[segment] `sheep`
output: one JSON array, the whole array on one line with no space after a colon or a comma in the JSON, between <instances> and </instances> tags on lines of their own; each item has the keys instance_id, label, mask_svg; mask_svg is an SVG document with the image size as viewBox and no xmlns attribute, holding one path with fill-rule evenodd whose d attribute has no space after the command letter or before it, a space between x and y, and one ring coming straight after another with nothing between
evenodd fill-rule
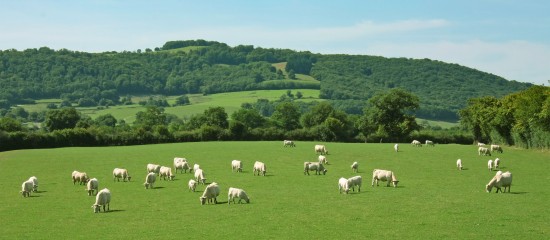
<instances>
[{"instance_id":1,"label":"sheep","mask_svg":"<svg viewBox=\"0 0 550 240\"><path fill-rule=\"evenodd\" d=\"M178 163L183 162L187 162L187 159L185 158L179 157L175 157L173 161L174 161L174 166Z\"/></svg>"},{"instance_id":2,"label":"sheep","mask_svg":"<svg viewBox=\"0 0 550 240\"><path fill-rule=\"evenodd\" d=\"M482 147L486 145L485 143L479 142L477 144L478 147Z\"/></svg>"},{"instance_id":3,"label":"sheep","mask_svg":"<svg viewBox=\"0 0 550 240\"><path fill-rule=\"evenodd\" d=\"M463 168L462 162L461 159L459 159L456 161L456 165L458 170L462 170Z\"/></svg>"},{"instance_id":4,"label":"sheep","mask_svg":"<svg viewBox=\"0 0 550 240\"><path fill-rule=\"evenodd\" d=\"M398 152L399 150L399 144L395 144L394 147L395 152Z\"/></svg>"},{"instance_id":5,"label":"sheep","mask_svg":"<svg viewBox=\"0 0 550 240\"><path fill-rule=\"evenodd\" d=\"M375 181L377 186L378 186L378 182L381 181L387 181L387 187L391 186L390 185L390 181L392 182L393 186L393 187L397 187L398 182L399 182L396 178L394 173L392 171L386 170L374 169L373 171L372 182L372 186L374 186Z\"/></svg>"},{"instance_id":6,"label":"sheep","mask_svg":"<svg viewBox=\"0 0 550 240\"><path fill-rule=\"evenodd\" d=\"M197 182L193 179L190 179L188 183L189 191L191 191L195 192L196 186L197 186Z\"/></svg>"},{"instance_id":7,"label":"sheep","mask_svg":"<svg viewBox=\"0 0 550 240\"><path fill-rule=\"evenodd\" d=\"M500 153L503 153L502 147L500 145L496 145L492 144L490 147L490 151L492 152L496 151Z\"/></svg>"},{"instance_id":8,"label":"sheep","mask_svg":"<svg viewBox=\"0 0 550 240\"><path fill-rule=\"evenodd\" d=\"M203 205L208 201L209 204L211 201L211 199L213 199L215 204L217 204L217 196L219 195L220 191L218 184L215 182L210 183L212 184L207 185L202 195L199 199L200 199L201 205Z\"/></svg>"},{"instance_id":9,"label":"sheep","mask_svg":"<svg viewBox=\"0 0 550 240\"><path fill-rule=\"evenodd\" d=\"M24 182L23 181L21 188L23 189L19 192L21 193L23 197L30 197L30 194L33 189L33 183L30 179Z\"/></svg>"},{"instance_id":10,"label":"sheep","mask_svg":"<svg viewBox=\"0 0 550 240\"><path fill-rule=\"evenodd\" d=\"M358 171L358 162L353 162L351 166L352 171L355 173L359 172Z\"/></svg>"},{"instance_id":11,"label":"sheep","mask_svg":"<svg viewBox=\"0 0 550 240\"><path fill-rule=\"evenodd\" d=\"M195 163L193 166L193 169L192 169L194 173L197 169L200 169L200 165Z\"/></svg>"},{"instance_id":12,"label":"sheep","mask_svg":"<svg viewBox=\"0 0 550 240\"><path fill-rule=\"evenodd\" d=\"M310 175L309 172L310 171L315 171L316 173L316 175L320 175L321 171L323 174L324 175L326 175L327 169L324 168L323 164L321 164L317 162L304 162L304 176L305 174Z\"/></svg>"},{"instance_id":13,"label":"sheep","mask_svg":"<svg viewBox=\"0 0 550 240\"><path fill-rule=\"evenodd\" d=\"M110 211L110 209L111 193L108 188L105 188L103 189L97 193L95 202L92 206L93 210L94 208L94 213L96 213L100 212L101 206L103 206L103 211L105 212ZM107 206L107 210L105 209Z\"/></svg>"},{"instance_id":14,"label":"sheep","mask_svg":"<svg viewBox=\"0 0 550 240\"><path fill-rule=\"evenodd\" d=\"M204 185L206 180L204 171L203 170L199 168L200 169L196 169L194 174L195 178L195 179L199 184L203 184Z\"/></svg>"},{"instance_id":15,"label":"sheep","mask_svg":"<svg viewBox=\"0 0 550 240\"><path fill-rule=\"evenodd\" d=\"M37 192L38 185L38 181L37 177L33 176L32 176L28 179L33 182L33 187L32 191L35 192Z\"/></svg>"},{"instance_id":16,"label":"sheep","mask_svg":"<svg viewBox=\"0 0 550 240\"><path fill-rule=\"evenodd\" d=\"M413 140L411 143L413 146L418 147L422 147L422 146L421 142L417 140Z\"/></svg>"},{"instance_id":17,"label":"sheep","mask_svg":"<svg viewBox=\"0 0 550 240\"><path fill-rule=\"evenodd\" d=\"M493 167L493 160L488 160L488 163L487 163L489 171L492 171Z\"/></svg>"},{"instance_id":18,"label":"sheep","mask_svg":"<svg viewBox=\"0 0 550 240\"><path fill-rule=\"evenodd\" d=\"M241 189L230 187L228 191L228 204L232 203L231 202L235 203L235 198L239 198L238 202L240 205L241 201L242 200L243 200L247 203L250 203L250 199L248 197L246 193L243 189Z\"/></svg>"},{"instance_id":19,"label":"sheep","mask_svg":"<svg viewBox=\"0 0 550 240\"><path fill-rule=\"evenodd\" d=\"M360 189L362 185L362 177L360 176L355 176L348 179L347 178L348 184L348 192L350 187L351 188L353 192L356 185L358 188L358 192L360 192Z\"/></svg>"},{"instance_id":20,"label":"sheep","mask_svg":"<svg viewBox=\"0 0 550 240\"><path fill-rule=\"evenodd\" d=\"M506 188L508 188L508 192L510 192L510 188L512 183L512 174L508 171L494 176L486 186L486 192L490 193L491 192L493 187L497 188L496 194L500 191L504 193L506 192ZM501 187L504 187L504 191L502 191Z\"/></svg>"},{"instance_id":21,"label":"sheep","mask_svg":"<svg viewBox=\"0 0 550 240\"><path fill-rule=\"evenodd\" d=\"M166 177L168 177L168 180L171 181L174 179L175 175L174 176L171 170L171 167L169 167L161 166L159 173L160 175L158 176L164 180L166 180Z\"/></svg>"},{"instance_id":22,"label":"sheep","mask_svg":"<svg viewBox=\"0 0 550 240\"><path fill-rule=\"evenodd\" d=\"M231 165L232 169L232 173L233 171L242 172L242 162L239 160L232 160Z\"/></svg>"},{"instance_id":23,"label":"sheep","mask_svg":"<svg viewBox=\"0 0 550 240\"><path fill-rule=\"evenodd\" d=\"M127 169L117 168L116 167L113 171L113 181L117 180L119 183L120 179L121 177L125 183L127 178L128 181L130 181L131 177L129 174Z\"/></svg>"},{"instance_id":24,"label":"sheep","mask_svg":"<svg viewBox=\"0 0 550 240\"><path fill-rule=\"evenodd\" d=\"M327 160L326 156L322 155L319 155L318 158L318 162L321 164L328 164L328 160Z\"/></svg>"},{"instance_id":25,"label":"sheep","mask_svg":"<svg viewBox=\"0 0 550 240\"><path fill-rule=\"evenodd\" d=\"M89 196L92 196L95 189L96 193L98 190L98 180L96 178L92 178L87 182L86 189L88 193Z\"/></svg>"},{"instance_id":26,"label":"sheep","mask_svg":"<svg viewBox=\"0 0 550 240\"><path fill-rule=\"evenodd\" d=\"M496 169L500 167L500 159L498 158L497 157L494 161L494 168Z\"/></svg>"},{"instance_id":27,"label":"sheep","mask_svg":"<svg viewBox=\"0 0 550 240\"><path fill-rule=\"evenodd\" d=\"M341 195L342 191L344 191L347 195L349 191L348 180L348 179L341 177L338 182L338 188Z\"/></svg>"},{"instance_id":28,"label":"sheep","mask_svg":"<svg viewBox=\"0 0 550 240\"><path fill-rule=\"evenodd\" d=\"M428 140L425 141L426 146L433 146L431 147L435 146L433 142L434 141Z\"/></svg>"},{"instance_id":29,"label":"sheep","mask_svg":"<svg viewBox=\"0 0 550 240\"><path fill-rule=\"evenodd\" d=\"M181 172L182 173L187 172L187 170L190 170L191 173L191 171L190 167L187 161L181 161L176 163L175 162L174 167L177 174L178 168Z\"/></svg>"},{"instance_id":30,"label":"sheep","mask_svg":"<svg viewBox=\"0 0 550 240\"><path fill-rule=\"evenodd\" d=\"M328 155L328 152L325 145L315 145L314 150L315 148L315 153L317 154Z\"/></svg>"},{"instance_id":31,"label":"sheep","mask_svg":"<svg viewBox=\"0 0 550 240\"><path fill-rule=\"evenodd\" d=\"M151 172L147 174L145 180L145 184L144 182L145 189L149 189L149 188L153 189L155 187L153 186L156 180L156 174L153 172Z\"/></svg>"},{"instance_id":32,"label":"sheep","mask_svg":"<svg viewBox=\"0 0 550 240\"><path fill-rule=\"evenodd\" d=\"M491 156L491 153L489 149L484 147L479 147L478 150L478 155L480 156L484 155L482 156Z\"/></svg>"},{"instance_id":33,"label":"sheep","mask_svg":"<svg viewBox=\"0 0 550 240\"><path fill-rule=\"evenodd\" d=\"M283 146L285 147L289 146L290 147L295 147L295 143L293 141L289 140L284 140L283 142Z\"/></svg>"},{"instance_id":34,"label":"sheep","mask_svg":"<svg viewBox=\"0 0 550 240\"><path fill-rule=\"evenodd\" d=\"M80 184L78 185L82 185L86 184L89 179L87 175L87 173L83 172L79 172L75 170L74 172L73 170L72 177L73 181L73 185L77 182Z\"/></svg>"},{"instance_id":35,"label":"sheep","mask_svg":"<svg viewBox=\"0 0 550 240\"><path fill-rule=\"evenodd\" d=\"M264 177L266 174L266 167L265 163L258 161L257 160L254 164L253 169L253 174L256 175L256 172L259 177L261 173Z\"/></svg>"},{"instance_id":36,"label":"sheep","mask_svg":"<svg viewBox=\"0 0 550 240\"><path fill-rule=\"evenodd\" d=\"M161 166L156 164L152 164L150 163L148 164L147 165L147 171L148 173L153 172L158 176L160 172L160 168Z\"/></svg>"}]
</instances>

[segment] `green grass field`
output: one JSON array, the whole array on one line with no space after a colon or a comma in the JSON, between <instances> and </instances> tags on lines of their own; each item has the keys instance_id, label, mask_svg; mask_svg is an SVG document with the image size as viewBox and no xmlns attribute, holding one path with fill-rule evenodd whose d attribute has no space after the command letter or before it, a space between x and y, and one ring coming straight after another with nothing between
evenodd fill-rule
<instances>
[{"instance_id":1,"label":"green grass field","mask_svg":"<svg viewBox=\"0 0 550 240\"><path fill-rule=\"evenodd\" d=\"M177 238L200 239L387 239L396 237L402 239L546 239L550 233L548 226L550 190L545 183L549 182L550 152L505 148L503 153L491 157L477 156L477 146L452 144L418 148L403 143L399 153L393 152L393 144L326 143L329 152L326 176L303 176L303 161L315 161L317 157L313 150L314 142L297 142L297 148L283 148L282 142L204 142L116 147L40 149L0 152L1 181L0 208L1 237L5 239L114 239L172 239ZM143 185L147 162L170 166L175 156L186 157L191 164L198 163L204 169L208 182L216 181L222 189L217 205L199 205L200 192L189 192L186 185L192 174L178 173L173 182L158 180L154 189L145 190ZM91 206L96 198L88 196L83 186L73 186L70 175L73 170L86 171L88 175L99 179L100 189L107 187L112 191L111 212L94 214ZM512 171L514 178L510 194L485 193L484 188L495 173L487 169L487 159L501 158L502 170ZM398 187L370 187L371 173L374 168L393 170L400 182ZM337 184L339 177L350 177L355 175L363 176L363 186L360 193L339 194ZM243 188L252 200L250 204L227 205L227 191L229 187ZM21 183L33 175L39 178L39 191L24 199L19 192ZM127 168L133 178L131 182L113 182L111 174L115 167ZM257 159L267 164L267 177L253 176L252 165ZM231 173L230 162L234 159L243 160L244 173ZM349 166L355 161L359 161L359 174L353 174ZM458 157L462 159L465 170L457 170L455 164ZM199 185L198 190L203 190L205 186Z\"/></svg>"}]
</instances>

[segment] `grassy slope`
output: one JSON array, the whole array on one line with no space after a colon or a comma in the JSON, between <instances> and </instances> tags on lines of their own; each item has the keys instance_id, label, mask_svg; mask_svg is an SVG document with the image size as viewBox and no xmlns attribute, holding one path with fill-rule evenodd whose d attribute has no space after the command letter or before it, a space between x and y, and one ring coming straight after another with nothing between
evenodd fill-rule
<instances>
[{"instance_id":1,"label":"grassy slope","mask_svg":"<svg viewBox=\"0 0 550 240\"><path fill-rule=\"evenodd\" d=\"M511 194L489 194L484 192L484 186L494 174L486 169L487 157L476 156L476 146L456 145L439 145L433 148L414 148L407 144L401 146L402 152L394 153L391 144L360 144L326 143L330 152L327 176L303 176L302 162L316 160L312 142L298 142L296 148L283 148L281 142L207 142L119 147L44 149L38 150L21 150L0 153L0 169L11 169L0 175L0 188L4 190L0 196L1 234L7 239L67 238L82 239L92 236L102 239L113 238L122 235L129 239L152 237L160 239L184 236L191 239L278 238L306 239L399 238L415 239L426 238L486 239L491 238L524 239L540 239L548 236L547 222L550 218L549 202L550 190L544 186L548 179L549 153L507 148L498 157L502 159L502 168L515 174ZM185 185L192 175L178 173L174 182L158 181L154 190L145 190L142 185L145 174L145 165L150 162L170 166L174 156L184 156L192 163L199 163L205 171L208 182L217 181L222 189L218 205L199 206L199 192L188 192ZM110 213L93 214L91 207L95 198L87 196L83 186L73 186L70 175L74 169L86 172L100 181L100 188L108 187L113 195ZM337 188L337 178L354 176L349 167L354 160L359 162L364 185L361 193L339 194ZM370 176L373 168L392 169L401 182L399 188L370 187ZM226 206L228 187L244 188L252 199L250 204ZM33 193L31 198L23 199L19 193L21 183L32 175L38 176L40 193ZM111 173L114 167L126 167L133 177L132 182L113 183ZM268 177L252 176L251 168L255 159L267 163ZM230 166L231 159L241 159L244 164L244 173L231 173ZM457 157L462 159L466 170L458 171L454 167Z\"/></svg>"}]
</instances>

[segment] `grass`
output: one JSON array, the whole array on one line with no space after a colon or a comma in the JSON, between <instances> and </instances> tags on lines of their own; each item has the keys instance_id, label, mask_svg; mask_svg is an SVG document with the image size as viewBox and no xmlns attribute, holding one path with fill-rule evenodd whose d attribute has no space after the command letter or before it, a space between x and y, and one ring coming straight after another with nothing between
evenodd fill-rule
<instances>
[{"instance_id":1,"label":"grass","mask_svg":"<svg viewBox=\"0 0 550 240\"><path fill-rule=\"evenodd\" d=\"M408 144L402 144L400 153L393 152L393 144L370 144L326 143L330 155L327 176L303 176L303 161L314 161L316 157L313 148L314 142L297 142L297 148L283 148L281 142L204 142L118 147L76 148L21 150L0 153L1 187L3 192L0 196L1 234L4 239L56 239L113 238L122 236L129 239L185 237L191 239L205 238L212 239L260 238L281 239L370 239L375 238L482 239L495 238L518 239L542 239L548 237L549 205L550 191L545 185L550 179L548 173L550 152L505 148L504 153L491 157L477 156L477 147L470 145L438 145L434 147L413 148ZM186 157L191 163L199 163L206 172L207 182L217 181L221 187L220 204L200 206L199 200L200 192L189 192L185 186L192 174L178 173L174 182L158 180L153 190L145 190L143 184L147 162L171 166L174 156ZM112 193L111 212L95 214L91 208L95 198L87 196L84 186L74 186L70 178L72 170L86 171L91 177L99 178L100 188L108 187ZM483 188L493 175L486 167L487 159L497 157L502 160L502 170L510 170L515 177L510 194L486 193ZM338 194L337 179L355 175L349 167L354 160L359 162L359 175L363 176L363 187L361 193ZM371 171L375 168L393 170L400 181L398 188L370 186ZM228 187L244 188L252 200L250 204L226 205ZM18 193L21 183L33 174L39 178L39 192L25 199ZM111 172L116 167L127 168L134 179L130 182L113 182ZM267 164L267 177L253 176L251 167L257 159ZM244 173L231 173L230 162L234 159L243 160ZM465 170L455 170L456 158L462 158Z\"/></svg>"}]
</instances>

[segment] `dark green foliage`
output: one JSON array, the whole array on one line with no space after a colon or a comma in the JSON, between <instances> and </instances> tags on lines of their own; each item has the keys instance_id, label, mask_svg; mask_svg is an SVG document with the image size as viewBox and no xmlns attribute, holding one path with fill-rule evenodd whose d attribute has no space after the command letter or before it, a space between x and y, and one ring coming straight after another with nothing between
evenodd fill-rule
<instances>
[{"instance_id":1,"label":"dark green foliage","mask_svg":"<svg viewBox=\"0 0 550 240\"><path fill-rule=\"evenodd\" d=\"M57 109L48 111L46 115L44 124L46 128L50 131L59 130L70 128L74 128L81 117L79 112L75 108L67 107L68 108Z\"/></svg>"}]
</instances>

